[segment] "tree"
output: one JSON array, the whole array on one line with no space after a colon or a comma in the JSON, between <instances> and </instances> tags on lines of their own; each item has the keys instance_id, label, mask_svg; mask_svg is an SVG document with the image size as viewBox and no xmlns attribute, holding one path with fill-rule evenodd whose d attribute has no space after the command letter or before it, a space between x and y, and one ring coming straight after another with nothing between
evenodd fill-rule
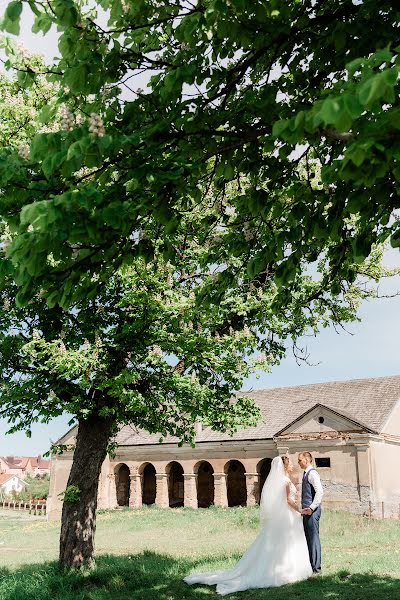
<instances>
[{"instance_id":1,"label":"tree","mask_svg":"<svg viewBox=\"0 0 400 600\"><path fill-rule=\"evenodd\" d=\"M64 412L74 415L79 425L73 463L64 497L60 546L60 566L77 568L91 564L93 555L98 481L100 470L118 427L128 423L150 432L176 436L183 443L193 443L195 421L199 420L216 430L232 432L240 426L256 425L260 413L248 395L231 400L250 372L276 363L284 353L286 340L295 340L311 327L315 329L321 324L355 319L355 300L361 292L357 289L342 302L315 301L305 315L303 302L314 286L309 277L304 277L302 294L294 294L292 301L280 315L271 307L275 290L249 289L227 295L222 305L206 310L196 305L195 294L208 284L209 274L202 276L189 270L191 252L197 264L199 248L187 248L181 267L170 265L159 256L146 264L142 258L135 259L131 266L119 269L96 296L77 302L68 310L49 306L39 293L26 307L18 307L14 301L16 287L11 278L2 280L0 317L3 327L0 339L1 404L0 415L12 422L11 431L29 428L36 421L46 422ZM253 356L257 349L263 350L258 356ZM261 313L266 324L259 323Z\"/></svg>"},{"instance_id":2,"label":"tree","mask_svg":"<svg viewBox=\"0 0 400 600\"><path fill-rule=\"evenodd\" d=\"M17 52L11 40L4 40L9 66L15 68L28 104L47 76L54 92L41 107L35 122L22 129L28 146L20 149L19 132L3 138L0 151L1 237L5 249L0 262L3 331L0 336L1 414L12 421L12 431L69 411L79 423L73 465L64 498L59 564L78 568L92 562L99 472L118 425L132 424L152 432L177 436L184 443L192 443L197 418L217 430L229 430L255 423L259 412L247 396L232 399L249 372L274 365L305 332L354 320L359 300L370 293L355 276L380 278L380 246L374 247L371 258L343 254L341 263L333 260L341 241L350 239L359 226L358 214L349 213L336 228L339 239L319 233L317 214L328 214L335 205L336 188L310 177L310 164L320 165L312 148L297 160L288 160L289 141L283 145L272 132L273 123L291 115L288 100L280 98L278 81L290 100L317 90L296 72L287 76L285 69L268 86L266 76L280 56L300 51L290 23L313 18L307 3L280 4L265 19L266 2L253 3L251 11L238 1L189 4L166 2L103 0L98 6L111 11L108 31L96 22L96 14L73 0L55 0L47 3L28 2L36 16L34 30L46 32L54 22L60 29L60 60L50 68ZM142 69L150 71L152 88L123 99L120 89ZM8 33L17 33L22 1L9 3L2 26ZM314 38L320 19L299 29ZM33 135L37 119L50 129ZM339 15L332 2L328 7L332 20ZM328 68L320 62L322 88Z\"/></svg>"},{"instance_id":3,"label":"tree","mask_svg":"<svg viewBox=\"0 0 400 600\"><path fill-rule=\"evenodd\" d=\"M20 500L27 501L34 499L46 499L48 495L49 491L49 477L47 474L42 476L34 476L28 475L24 480L27 486L26 490L23 490L19 495Z\"/></svg>"},{"instance_id":4,"label":"tree","mask_svg":"<svg viewBox=\"0 0 400 600\"><path fill-rule=\"evenodd\" d=\"M271 367L285 354L288 344L295 343L301 335L332 323L339 325L354 319L360 300L369 292L354 284L339 298L319 294L319 284L306 274L284 309L276 310L275 301L279 290L265 273L252 283L245 282L246 271L239 258L224 256L235 267L244 284L227 292L220 304L199 305L198 298L207 294L220 276L219 268L199 270L209 252L209 246L222 247L226 230L218 230L205 246L190 235L194 229L201 240L216 209L212 202L207 210L201 207L187 214L180 237L176 234L179 256L172 265L164 255L164 243L156 220L147 219L146 229L131 242L142 247L142 253L112 272L107 283L93 289L89 296L81 297L79 276L74 280L78 291L70 308L62 309L41 291L32 296L26 306L20 306L16 299L18 290L11 261L3 252L0 256L0 315L2 330L0 334L1 415L11 422L10 432L25 428L28 435L32 424L37 421L45 422L65 412L73 415L79 426L73 464L64 497L59 565L77 567L90 564L93 557L99 471L107 452L112 449L114 432L124 423L163 435L174 435L184 443L192 443L196 419L217 430L230 431L257 422L259 412L248 396L231 400L250 372ZM38 119L44 105L51 105L56 91L45 83L25 92L15 80L2 78L0 84L7 102L3 107L3 146L12 143L21 153L21 143L27 143L39 126ZM359 266L359 272L379 279L379 251L372 262ZM20 235L19 231L10 229L9 220L0 222L0 238L3 243ZM42 222L25 223L26 236L40 236ZM236 216L228 210L227 223L235 222ZM10 212L18 212L18 204L9 203ZM54 256L48 256L50 269L56 264ZM155 251L147 251L151 243Z\"/></svg>"},{"instance_id":5,"label":"tree","mask_svg":"<svg viewBox=\"0 0 400 600\"><path fill-rule=\"evenodd\" d=\"M338 294L344 281L353 282L358 271L354 266L370 254L372 246L390 237L393 247L400 244L400 232L394 212L398 206L398 73L399 13L394 2L312 1L255 0L250 6L243 0L206 0L178 2L171 0L101 0L91 9L85 1L60 0L44 3L32 0L28 3L35 15L34 32L46 33L52 25L58 26L60 58L49 68L17 65L21 85L32 86L42 71L59 84L59 99L44 108L41 118L50 123L62 107L64 131L37 135L31 144L29 160L22 162L8 149L1 152L0 179L5 205L15 197L25 212L21 227L16 212L2 212L18 232L8 252L16 269L20 303L28 301L34 290L43 289L50 302L68 306L73 300L73 280L79 276L83 296L131 256L143 253L143 246L131 237L150 217L159 223L165 253L173 262L178 252L174 238L184 215L195 207L224 201L232 181L238 183L229 200L238 213L224 241L224 253L211 249L204 262L224 266L224 272L209 294L216 303L227 288L237 283L236 269L225 264L225 254L240 257L247 266L247 282L267 269L280 288L279 301L283 306L306 265L325 255L329 268L322 286ZM13 0L5 11L3 30L18 35L22 0ZM204 238L217 227L226 227L226 218L216 211L208 220ZM41 236L27 236L25 225L28 220L41 222ZM145 92L134 85L139 74L149 82ZM7 40L8 64L13 65L13 45ZM48 250L56 258L51 270L45 261ZM312 179L320 169L322 180L315 186ZM96 272L100 279L93 283L87 272ZM149 240L145 251L150 254L155 250Z\"/></svg>"}]
</instances>

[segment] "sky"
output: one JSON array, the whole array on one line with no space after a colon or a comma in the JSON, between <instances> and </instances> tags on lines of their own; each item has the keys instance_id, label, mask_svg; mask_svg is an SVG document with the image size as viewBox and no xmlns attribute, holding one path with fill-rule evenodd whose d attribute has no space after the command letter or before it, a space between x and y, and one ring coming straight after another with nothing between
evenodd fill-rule
<instances>
[{"instance_id":1,"label":"sky","mask_svg":"<svg viewBox=\"0 0 400 600\"><path fill-rule=\"evenodd\" d=\"M254 377L249 379L244 387L245 390L289 386L339 380L386 376L400 374L399 355L400 325L400 295L390 298L376 299L364 302L359 312L361 322L346 326L348 333L342 331L339 335L332 327L324 330L316 337L304 339L309 353L309 361L315 366L299 365L289 351L287 358L269 374L262 374L258 379ZM8 426L4 420L0 420L0 455L33 455L42 454L48 450L50 445L65 433L69 427L70 416L66 415L55 419L46 425L38 424L32 428L32 438L27 438L23 432L5 436ZM40 52L50 59L56 54L57 32L51 32L44 37L35 35L30 32L31 21L25 8L23 15L20 39L28 49L34 52ZM396 277L388 284L382 285L381 294L395 293L400 290L400 277ZM400 268L400 256L398 250L391 250L386 254L385 263L391 266ZM3 6L4 0L0 0L0 12Z\"/></svg>"}]
</instances>

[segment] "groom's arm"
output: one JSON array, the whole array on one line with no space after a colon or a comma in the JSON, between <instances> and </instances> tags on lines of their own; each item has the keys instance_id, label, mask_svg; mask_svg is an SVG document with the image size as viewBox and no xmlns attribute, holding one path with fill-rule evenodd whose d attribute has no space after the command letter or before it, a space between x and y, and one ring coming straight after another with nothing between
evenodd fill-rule
<instances>
[{"instance_id":1,"label":"groom's arm","mask_svg":"<svg viewBox=\"0 0 400 600\"><path fill-rule=\"evenodd\" d=\"M309 482L313 487L315 491L315 496L312 503L310 507L314 512L321 503L323 495L323 488L321 482L320 477L317 471L313 470L309 475Z\"/></svg>"}]
</instances>

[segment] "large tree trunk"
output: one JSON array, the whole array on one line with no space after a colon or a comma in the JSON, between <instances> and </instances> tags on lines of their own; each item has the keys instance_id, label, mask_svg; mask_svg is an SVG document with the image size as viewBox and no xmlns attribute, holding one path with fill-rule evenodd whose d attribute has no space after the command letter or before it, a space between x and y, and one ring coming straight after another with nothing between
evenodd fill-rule
<instances>
[{"instance_id":1,"label":"large tree trunk","mask_svg":"<svg viewBox=\"0 0 400 600\"><path fill-rule=\"evenodd\" d=\"M67 486L76 486L79 490L79 501L68 501L67 493L63 503L60 545L59 564L61 568L73 568L78 569L84 566L91 566L93 561L98 487L99 478L101 467L107 453L107 448L113 429L111 421L97 416L92 416L85 420L79 421L79 426L72 466Z\"/></svg>"}]
</instances>

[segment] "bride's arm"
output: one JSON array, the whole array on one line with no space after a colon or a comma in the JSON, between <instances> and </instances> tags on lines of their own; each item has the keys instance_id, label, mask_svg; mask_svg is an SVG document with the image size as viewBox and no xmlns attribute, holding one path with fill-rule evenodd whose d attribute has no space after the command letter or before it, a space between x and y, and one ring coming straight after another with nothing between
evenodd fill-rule
<instances>
[{"instance_id":1,"label":"bride's arm","mask_svg":"<svg viewBox=\"0 0 400 600\"><path fill-rule=\"evenodd\" d=\"M287 482L286 486L286 490L287 502L290 507L294 510L299 513L301 513L301 511L300 509L295 502L291 499L290 494L290 482Z\"/></svg>"}]
</instances>

